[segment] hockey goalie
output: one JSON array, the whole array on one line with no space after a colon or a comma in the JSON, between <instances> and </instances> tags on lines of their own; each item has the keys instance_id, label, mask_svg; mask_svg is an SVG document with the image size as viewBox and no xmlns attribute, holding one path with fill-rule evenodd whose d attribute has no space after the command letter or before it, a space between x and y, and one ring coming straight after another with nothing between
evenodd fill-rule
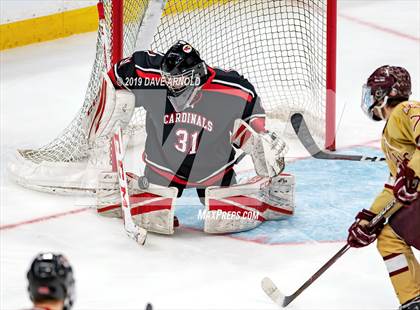
<instances>
[{"instance_id":1,"label":"hockey goalie","mask_svg":"<svg viewBox=\"0 0 420 310\"><path fill-rule=\"evenodd\" d=\"M165 234L173 234L177 221L174 217L174 201L187 188L195 188L205 209L204 230L208 233L228 233L253 229L266 220L273 220L291 216L294 209L294 176L282 174L285 166L284 159L287 147L277 133L265 130L265 112L253 85L236 71L226 71L211 67L202 60L197 50L185 41L178 41L165 54L149 51L139 51L115 64L108 73L104 75L100 103L104 117L97 113L91 124L90 140L99 135L106 136L117 118L122 128L128 124L135 107L143 107L146 111L146 137L142 159L145 164L144 175L140 176L130 173L127 178L131 205L131 214L134 222L149 231ZM117 172L105 172L100 175L97 197L97 210L100 215L121 217L120 196L117 184ZM256 176L238 185L234 168L238 161L238 154L246 154L252 158Z\"/></svg>"}]
</instances>

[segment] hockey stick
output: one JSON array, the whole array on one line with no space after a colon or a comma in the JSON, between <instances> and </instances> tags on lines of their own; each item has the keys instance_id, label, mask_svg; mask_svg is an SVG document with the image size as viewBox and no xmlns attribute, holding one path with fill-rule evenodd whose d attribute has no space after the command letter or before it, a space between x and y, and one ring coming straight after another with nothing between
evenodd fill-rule
<instances>
[{"instance_id":1,"label":"hockey stick","mask_svg":"<svg viewBox=\"0 0 420 310\"><path fill-rule=\"evenodd\" d=\"M378 162L386 160L382 157L370 157L359 155L353 155L339 154L333 153L326 151L322 151L315 142L301 113L294 113L291 117L291 123L294 130L302 144L311 155L313 157L317 159L338 160L361 161L365 161Z\"/></svg>"},{"instance_id":2,"label":"hockey stick","mask_svg":"<svg viewBox=\"0 0 420 310\"><path fill-rule=\"evenodd\" d=\"M120 188L124 225L125 230L128 236L136 241L139 245L144 245L147 235L147 230L135 224L132 218L131 213L131 206L129 198L127 176L124 167L123 160L125 152L124 144L122 139L123 137L122 131L119 125L112 138L112 144L111 150L112 154L116 161L117 171Z\"/></svg>"},{"instance_id":3,"label":"hockey stick","mask_svg":"<svg viewBox=\"0 0 420 310\"><path fill-rule=\"evenodd\" d=\"M338 260L341 256L345 254L350 247L351 246L347 243L317 271L298 289L292 294L287 296L281 293L280 291L271 279L267 277L264 278L261 283L262 288L267 295L277 304L282 307L286 307L288 305L294 300L307 288L316 280ZM396 205L396 201L394 198L382 211L371 220L367 226L370 228L374 227L377 223L383 219L388 211L392 209Z\"/></svg>"}]
</instances>

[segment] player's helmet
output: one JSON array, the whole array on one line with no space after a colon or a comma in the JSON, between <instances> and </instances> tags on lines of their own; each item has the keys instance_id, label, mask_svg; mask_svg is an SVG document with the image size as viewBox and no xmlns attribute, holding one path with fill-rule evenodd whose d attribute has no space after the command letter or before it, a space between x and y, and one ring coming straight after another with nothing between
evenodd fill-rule
<instances>
[{"instance_id":1,"label":"player's helmet","mask_svg":"<svg viewBox=\"0 0 420 310\"><path fill-rule=\"evenodd\" d=\"M179 112L190 106L200 87L205 81L207 74L207 67L205 63L200 57L199 52L186 42L181 40L175 43L166 53L163 58L161 66L162 75L165 83L168 89L168 97L177 112Z\"/></svg>"},{"instance_id":2,"label":"player's helmet","mask_svg":"<svg viewBox=\"0 0 420 310\"><path fill-rule=\"evenodd\" d=\"M75 292L74 288L75 284L72 268L66 258L62 254L45 253L41 253L33 261L27 274L27 278L29 282L28 287L29 294L32 301L37 302L49 300L64 300L64 310L70 310L74 302Z\"/></svg>"},{"instance_id":3,"label":"player's helmet","mask_svg":"<svg viewBox=\"0 0 420 310\"><path fill-rule=\"evenodd\" d=\"M387 104L392 106L408 99L411 94L411 80L410 75L406 69L401 67L385 65L380 67L373 72L368 79L366 84L363 86L362 99L362 110L371 118L378 121L382 120L373 113L373 108L376 107L382 108Z\"/></svg>"}]
</instances>

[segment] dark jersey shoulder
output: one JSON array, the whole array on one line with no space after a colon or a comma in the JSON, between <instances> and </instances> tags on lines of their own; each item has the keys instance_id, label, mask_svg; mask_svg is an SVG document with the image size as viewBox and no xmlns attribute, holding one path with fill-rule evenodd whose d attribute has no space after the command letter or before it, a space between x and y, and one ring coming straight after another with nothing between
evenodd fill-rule
<instances>
[{"instance_id":1,"label":"dark jersey shoulder","mask_svg":"<svg viewBox=\"0 0 420 310\"><path fill-rule=\"evenodd\" d=\"M253 85L241 74L234 70L224 70L219 68L209 69L214 71L213 76L204 86L203 89L206 90L206 89L219 92L232 98L231 102L238 102L236 110L240 113L239 117L247 121L255 117L265 117L265 112L261 104L261 101Z\"/></svg>"},{"instance_id":2,"label":"dark jersey shoulder","mask_svg":"<svg viewBox=\"0 0 420 310\"><path fill-rule=\"evenodd\" d=\"M149 51L138 51L133 54L132 57L135 64L138 67L146 69L155 69L160 71L160 67L164 56L162 53L148 50Z\"/></svg>"},{"instance_id":3,"label":"dark jersey shoulder","mask_svg":"<svg viewBox=\"0 0 420 310\"><path fill-rule=\"evenodd\" d=\"M122 60L115 64L108 74L113 82L114 85L131 89L146 88L160 86L159 82L161 78L160 67L163 57L162 53L151 51L136 51L133 55Z\"/></svg>"},{"instance_id":4,"label":"dark jersey shoulder","mask_svg":"<svg viewBox=\"0 0 420 310\"><path fill-rule=\"evenodd\" d=\"M238 88L246 91L251 94L254 99L258 96L253 85L241 74L234 70L224 70L219 67L214 68L215 73L215 77L213 79L212 83L221 83L225 85Z\"/></svg>"}]
</instances>

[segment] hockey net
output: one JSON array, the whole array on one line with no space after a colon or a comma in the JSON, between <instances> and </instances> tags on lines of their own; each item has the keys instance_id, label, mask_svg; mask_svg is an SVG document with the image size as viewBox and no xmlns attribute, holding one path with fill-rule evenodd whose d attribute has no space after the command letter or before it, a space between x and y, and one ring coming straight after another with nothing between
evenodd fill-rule
<instances>
[{"instance_id":1,"label":"hockey net","mask_svg":"<svg viewBox=\"0 0 420 310\"><path fill-rule=\"evenodd\" d=\"M233 68L246 77L255 87L269 118L269 124L287 120L292 112L297 111L304 113L313 133L328 145L333 145L334 129L334 103L326 89L334 90L335 48L335 10L336 0L286 0L282 1L260 0L168 0L162 12L163 0L102 0L103 12L97 37L96 56L84 102L78 114L65 130L54 140L41 148L18 150L11 170L18 183L31 188L56 192L94 191L96 187L96 173L109 167L109 157L102 154L106 140L90 142L87 138L86 113L100 92L102 72L106 71L112 63L131 54L140 47L164 52L177 40L182 39L192 44L208 64L226 69ZM145 114L141 108L136 110L129 125L125 130L126 135L135 137L143 132ZM152 36L147 20L156 14L161 16ZM142 31L146 26L149 30Z\"/></svg>"}]
</instances>

